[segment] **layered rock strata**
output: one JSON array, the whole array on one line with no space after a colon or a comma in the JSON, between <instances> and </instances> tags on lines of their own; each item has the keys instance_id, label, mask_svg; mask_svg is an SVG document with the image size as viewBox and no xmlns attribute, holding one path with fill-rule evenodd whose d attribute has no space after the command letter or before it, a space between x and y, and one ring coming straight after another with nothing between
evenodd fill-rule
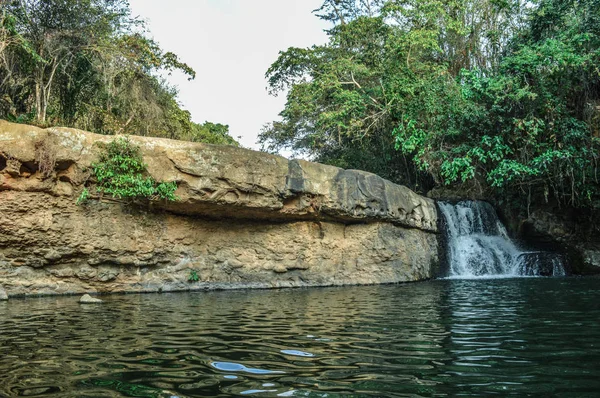
<instances>
[{"instance_id":1,"label":"layered rock strata","mask_svg":"<svg viewBox=\"0 0 600 398\"><path fill-rule=\"evenodd\" d=\"M159 181L177 181L177 200L173 202L157 201L134 205L106 197L92 199L87 205L77 206L76 201L84 186L94 183L89 169L104 144L115 138L66 128L43 129L0 121L0 284L11 295L193 290L211 288L280 287L386 283L422 280L432 276L438 262L437 233L437 213L433 201L367 172L349 170L232 147L131 136L130 141L140 147L150 175Z\"/></svg>"}]
</instances>

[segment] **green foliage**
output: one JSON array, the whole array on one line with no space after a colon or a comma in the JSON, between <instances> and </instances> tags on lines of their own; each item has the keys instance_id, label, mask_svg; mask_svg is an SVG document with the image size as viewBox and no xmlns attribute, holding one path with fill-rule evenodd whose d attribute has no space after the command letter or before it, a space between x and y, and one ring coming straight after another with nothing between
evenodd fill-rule
<instances>
[{"instance_id":1,"label":"green foliage","mask_svg":"<svg viewBox=\"0 0 600 398\"><path fill-rule=\"evenodd\" d=\"M77 206L78 205L86 204L90 197L90 193L87 187L84 187L81 193L76 202Z\"/></svg>"},{"instance_id":2,"label":"green foliage","mask_svg":"<svg viewBox=\"0 0 600 398\"><path fill-rule=\"evenodd\" d=\"M600 2L584 1L577 5L568 1L550 0L540 2L528 20L528 28L513 40L495 71L464 71L459 78L462 99L472 105L448 116L458 121L458 134L411 134L407 137L396 134L397 138L403 142L420 139L420 151L413 155L416 162L426 163L438 159L438 165L429 170L446 184L476 179L494 189L498 195L527 193L528 197L573 206L597 205L599 190L596 166L600 151L598 136L600 128L600 76L597 69L600 52L599 28L588 22L588 17L600 15Z\"/></svg>"},{"instance_id":3,"label":"green foliage","mask_svg":"<svg viewBox=\"0 0 600 398\"><path fill-rule=\"evenodd\" d=\"M231 137L204 131L199 135L189 112L181 108L177 100L177 90L165 83L159 73L178 71L193 79L197 73L174 53L163 51L157 43L147 36L144 23L131 15L128 0L38 0L16 1L0 1L0 117L12 121L42 125L60 125L78 128L102 134L131 134L223 143L229 137L231 143L236 144Z\"/></svg>"},{"instance_id":4,"label":"green foliage","mask_svg":"<svg viewBox=\"0 0 600 398\"><path fill-rule=\"evenodd\" d=\"M106 145L105 149L100 155L98 161L91 166L97 182L97 192L109 194L113 197L121 199L147 199L154 200L158 199L171 200L176 200L175 193L177 187L176 182L164 183L155 181L152 177L144 176L147 167L142 158L139 147L133 144L127 138L119 138Z\"/></svg>"},{"instance_id":5,"label":"green foliage","mask_svg":"<svg viewBox=\"0 0 600 398\"><path fill-rule=\"evenodd\" d=\"M183 137L186 140L194 142L202 142L211 144L239 146L239 143L234 138L229 135L229 126L217 123L212 123L207 121L203 124L192 123L190 131L187 135Z\"/></svg>"},{"instance_id":6,"label":"green foliage","mask_svg":"<svg viewBox=\"0 0 600 398\"><path fill-rule=\"evenodd\" d=\"M197 271L192 269L190 272L188 279L189 282L196 282L200 280L199 276L197 272Z\"/></svg>"},{"instance_id":7,"label":"green foliage","mask_svg":"<svg viewBox=\"0 0 600 398\"><path fill-rule=\"evenodd\" d=\"M469 0L326 0L317 11L320 17L334 23L328 44L305 49L291 48L283 52L267 71L270 89L276 93L288 87L287 102L280 119L267 126L260 137L266 150L286 148L310 154L314 159L349 168L362 168L425 192L435 185L459 185L469 181L500 198L512 195L574 206L600 205L600 186L597 175L600 149L600 2L596 0L479 1Z\"/></svg>"},{"instance_id":8,"label":"green foliage","mask_svg":"<svg viewBox=\"0 0 600 398\"><path fill-rule=\"evenodd\" d=\"M266 73L273 94L289 87L285 109L280 113L281 119L268 125L259 136L264 148L272 151L284 148L311 155L315 160L352 168L362 168L423 191L432 187L433 179L424 171L436 165L423 157L430 149L425 137L455 134L461 126L456 117L450 117L469 105L460 95L460 86L455 78L461 68L473 65L489 66L498 62L499 51L497 42L491 43L489 37L493 36L503 41L510 30L505 17L511 8L520 8L512 2L419 0L399 1L351 0L341 1L327 0L317 12L323 18L336 24L329 32L329 44L303 49L291 48L281 53ZM418 162L411 161L416 154Z\"/></svg>"}]
</instances>

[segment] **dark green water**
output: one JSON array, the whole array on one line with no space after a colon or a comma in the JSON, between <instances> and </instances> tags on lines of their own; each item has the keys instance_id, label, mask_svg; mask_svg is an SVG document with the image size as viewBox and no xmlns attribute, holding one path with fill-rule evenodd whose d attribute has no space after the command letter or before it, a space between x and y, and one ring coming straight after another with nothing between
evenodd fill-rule
<instances>
[{"instance_id":1,"label":"dark green water","mask_svg":"<svg viewBox=\"0 0 600 398\"><path fill-rule=\"evenodd\" d=\"M510 279L474 281L448 280L404 285L269 291L245 291L150 295L108 296L102 306L81 306L75 297L29 299L0 303L0 396L113 397L307 396L314 397L368 396L372 397L495 396L600 397L600 279Z\"/></svg>"}]
</instances>

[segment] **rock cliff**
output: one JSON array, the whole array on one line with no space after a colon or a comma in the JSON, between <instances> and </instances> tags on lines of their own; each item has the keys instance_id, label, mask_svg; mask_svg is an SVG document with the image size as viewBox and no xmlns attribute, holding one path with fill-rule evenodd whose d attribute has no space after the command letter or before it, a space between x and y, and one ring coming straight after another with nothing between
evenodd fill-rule
<instances>
[{"instance_id":1,"label":"rock cliff","mask_svg":"<svg viewBox=\"0 0 600 398\"><path fill-rule=\"evenodd\" d=\"M600 275L600 211L592 209L554 208L549 206L535 208L526 219L519 220L519 235L524 241L533 246L548 250L558 251L564 254L568 260L569 272L576 275Z\"/></svg>"},{"instance_id":2,"label":"rock cliff","mask_svg":"<svg viewBox=\"0 0 600 398\"><path fill-rule=\"evenodd\" d=\"M160 181L175 181L178 186L175 202L155 201L137 207L108 197L94 199L82 207L75 203L85 184L91 185L90 166L98 157L101 146L115 138L66 128L43 129L0 121L0 283L10 295L104 292L188 290L211 288L276 287L384 283L420 280L431 277L438 262L436 209L433 201L367 172L349 170L232 147L131 136L130 140L140 147L150 175ZM189 281L191 274L197 274L199 281Z\"/></svg>"}]
</instances>

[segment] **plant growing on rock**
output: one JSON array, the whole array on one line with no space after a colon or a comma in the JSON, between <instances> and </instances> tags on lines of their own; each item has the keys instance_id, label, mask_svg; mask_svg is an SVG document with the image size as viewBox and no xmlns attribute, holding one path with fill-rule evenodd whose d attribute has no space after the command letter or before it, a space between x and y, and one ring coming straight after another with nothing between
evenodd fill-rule
<instances>
[{"instance_id":1,"label":"plant growing on rock","mask_svg":"<svg viewBox=\"0 0 600 398\"><path fill-rule=\"evenodd\" d=\"M189 282L198 282L199 280L200 279L198 274L197 271L192 269L190 272L188 279Z\"/></svg>"},{"instance_id":2,"label":"plant growing on rock","mask_svg":"<svg viewBox=\"0 0 600 398\"><path fill-rule=\"evenodd\" d=\"M85 186L82 192L78 198L76 202L77 205L80 205L85 203L89 200L90 194L89 189L86 187Z\"/></svg>"},{"instance_id":3,"label":"plant growing on rock","mask_svg":"<svg viewBox=\"0 0 600 398\"><path fill-rule=\"evenodd\" d=\"M176 182L158 182L153 178L147 175L147 166L144 162L139 147L132 143L126 138L119 138L107 144L100 154L98 162L92 164L92 172L97 181L96 190L101 194L110 194L113 198L137 200L141 199L152 200L160 199L171 200L176 200L175 192L177 188ZM83 203L89 196L89 192L85 188L77 203Z\"/></svg>"}]
</instances>

